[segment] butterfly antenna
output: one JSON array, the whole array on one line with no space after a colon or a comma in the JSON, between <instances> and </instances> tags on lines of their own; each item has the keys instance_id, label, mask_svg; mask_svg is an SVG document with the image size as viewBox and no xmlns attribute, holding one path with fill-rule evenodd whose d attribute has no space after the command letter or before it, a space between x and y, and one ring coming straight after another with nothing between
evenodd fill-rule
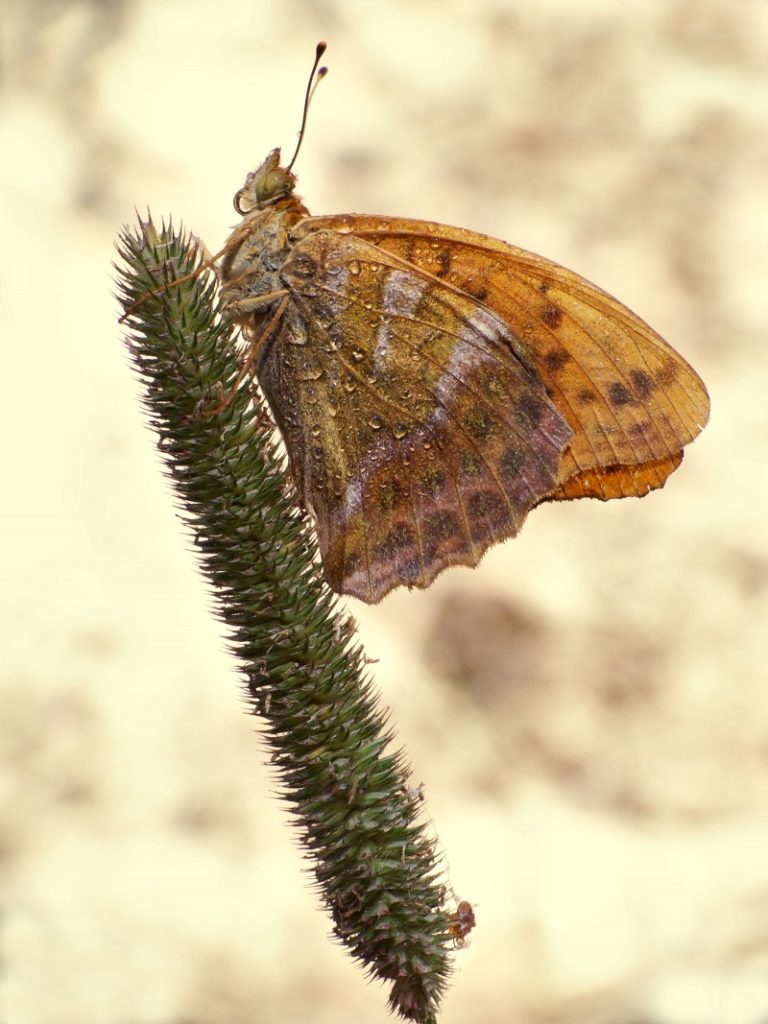
<instances>
[{"instance_id":1,"label":"butterfly antenna","mask_svg":"<svg viewBox=\"0 0 768 1024\"><path fill-rule=\"evenodd\" d=\"M322 41L317 44L315 58L309 78L304 103L302 120L296 148L292 158L286 169L290 171L295 162L301 147L304 136L309 106L316 87L328 71L328 67L318 67L319 62L327 47L326 42Z\"/></svg>"}]
</instances>

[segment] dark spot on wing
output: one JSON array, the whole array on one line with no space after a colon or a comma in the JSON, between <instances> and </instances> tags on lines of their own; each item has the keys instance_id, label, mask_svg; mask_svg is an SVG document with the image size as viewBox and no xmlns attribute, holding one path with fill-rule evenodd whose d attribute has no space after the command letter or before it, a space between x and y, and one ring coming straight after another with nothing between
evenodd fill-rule
<instances>
[{"instance_id":1,"label":"dark spot on wing","mask_svg":"<svg viewBox=\"0 0 768 1024\"><path fill-rule=\"evenodd\" d=\"M446 510L441 510L425 520L424 527L425 533L432 541L437 542L447 539L464 531L457 517L453 512Z\"/></svg>"},{"instance_id":2,"label":"dark spot on wing","mask_svg":"<svg viewBox=\"0 0 768 1024\"><path fill-rule=\"evenodd\" d=\"M422 486L427 493L432 495L436 495L444 488L446 479L444 471L436 465L431 465L426 468L421 475L420 479Z\"/></svg>"},{"instance_id":3,"label":"dark spot on wing","mask_svg":"<svg viewBox=\"0 0 768 1024\"><path fill-rule=\"evenodd\" d=\"M656 375L656 379L661 385L666 386L673 383L677 378L679 374L679 366L672 357L667 357L662 368Z\"/></svg>"},{"instance_id":4,"label":"dark spot on wing","mask_svg":"<svg viewBox=\"0 0 768 1024\"><path fill-rule=\"evenodd\" d=\"M444 249L437 252L437 261L439 265L439 269L436 272L436 276L443 279L449 272L451 264L451 255L449 250Z\"/></svg>"},{"instance_id":5,"label":"dark spot on wing","mask_svg":"<svg viewBox=\"0 0 768 1024\"><path fill-rule=\"evenodd\" d=\"M556 372L562 369L572 358L570 354L565 349L559 348L555 348L550 350L545 354L543 359L544 365L550 372Z\"/></svg>"},{"instance_id":6,"label":"dark spot on wing","mask_svg":"<svg viewBox=\"0 0 768 1024\"><path fill-rule=\"evenodd\" d=\"M408 582L417 580L421 575L421 566L419 556L415 551L409 558L403 558L402 554L398 560L398 574L401 579Z\"/></svg>"},{"instance_id":7,"label":"dark spot on wing","mask_svg":"<svg viewBox=\"0 0 768 1024\"><path fill-rule=\"evenodd\" d=\"M412 527L406 523L398 523L393 528L375 548L374 553L378 560L396 555L400 551L409 547L415 547L415 537Z\"/></svg>"},{"instance_id":8,"label":"dark spot on wing","mask_svg":"<svg viewBox=\"0 0 768 1024\"><path fill-rule=\"evenodd\" d=\"M621 407L631 403L634 399L626 386L621 382L617 381L610 385L608 389L608 396L611 404L617 407Z\"/></svg>"},{"instance_id":9,"label":"dark spot on wing","mask_svg":"<svg viewBox=\"0 0 768 1024\"><path fill-rule=\"evenodd\" d=\"M632 423L627 429L628 435L639 438L653 432L652 424L648 421L639 421L641 422Z\"/></svg>"},{"instance_id":10,"label":"dark spot on wing","mask_svg":"<svg viewBox=\"0 0 768 1024\"><path fill-rule=\"evenodd\" d=\"M561 309L550 303L543 307L540 315L543 322L549 327L553 329L558 327L562 319L563 314Z\"/></svg>"},{"instance_id":11,"label":"dark spot on wing","mask_svg":"<svg viewBox=\"0 0 768 1024\"><path fill-rule=\"evenodd\" d=\"M483 389L485 393L494 398L499 398L504 396L504 390L501 382L496 373L491 370L484 370L481 380Z\"/></svg>"},{"instance_id":12,"label":"dark spot on wing","mask_svg":"<svg viewBox=\"0 0 768 1024\"><path fill-rule=\"evenodd\" d=\"M484 519L495 525L499 525L508 521L508 507L497 491L483 490L472 494L468 503L468 513L473 520Z\"/></svg>"},{"instance_id":13,"label":"dark spot on wing","mask_svg":"<svg viewBox=\"0 0 768 1024\"><path fill-rule=\"evenodd\" d=\"M475 439L479 441L486 441L494 432L495 425L493 419L488 415L484 409L476 405L471 405L464 411L463 420L465 425L470 435Z\"/></svg>"},{"instance_id":14,"label":"dark spot on wing","mask_svg":"<svg viewBox=\"0 0 768 1024\"><path fill-rule=\"evenodd\" d=\"M635 393L642 399L647 399L655 389L656 385L654 380L645 370L639 369L631 369L629 375L631 379Z\"/></svg>"},{"instance_id":15,"label":"dark spot on wing","mask_svg":"<svg viewBox=\"0 0 768 1024\"><path fill-rule=\"evenodd\" d=\"M501 476L507 480L517 479L525 463L525 455L522 449L514 446L509 446L504 452L500 461Z\"/></svg>"},{"instance_id":16,"label":"dark spot on wing","mask_svg":"<svg viewBox=\"0 0 768 1024\"><path fill-rule=\"evenodd\" d=\"M597 400L597 395L594 390L587 388L582 388L577 395L577 400L581 406L593 403Z\"/></svg>"},{"instance_id":17,"label":"dark spot on wing","mask_svg":"<svg viewBox=\"0 0 768 1024\"><path fill-rule=\"evenodd\" d=\"M351 575L360 567L362 559L359 550L355 549L351 549L348 547L345 552L344 557L344 571L346 575Z\"/></svg>"},{"instance_id":18,"label":"dark spot on wing","mask_svg":"<svg viewBox=\"0 0 768 1024\"><path fill-rule=\"evenodd\" d=\"M455 556L469 552L469 545L465 527L456 514L449 510L440 510L424 520L422 524L422 532L424 559L427 566L432 564L441 548L445 552L449 552Z\"/></svg>"},{"instance_id":19,"label":"dark spot on wing","mask_svg":"<svg viewBox=\"0 0 768 1024\"><path fill-rule=\"evenodd\" d=\"M515 416L518 422L524 429L533 430L538 426L545 412L545 404L529 394L525 394L518 401L515 406Z\"/></svg>"},{"instance_id":20,"label":"dark spot on wing","mask_svg":"<svg viewBox=\"0 0 768 1024\"><path fill-rule=\"evenodd\" d=\"M460 467L463 474L468 477L473 477L477 475L481 472L483 465L482 461L478 455L473 452L463 451L460 457Z\"/></svg>"}]
</instances>

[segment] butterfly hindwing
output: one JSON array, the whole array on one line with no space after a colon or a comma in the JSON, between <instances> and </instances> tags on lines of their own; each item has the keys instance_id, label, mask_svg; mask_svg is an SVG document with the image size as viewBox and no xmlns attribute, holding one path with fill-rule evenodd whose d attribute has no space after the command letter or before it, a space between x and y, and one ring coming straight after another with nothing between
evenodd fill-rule
<instances>
[{"instance_id":1,"label":"butterfly hindwing","mask_svg":"<svg viewBox=\"0 0 768 1024\"><path fill-rule=\"evenodd\" d=\"M310 230L297 237L280 272L290 300L275 337L262 354L257 373L284 436L299 491L316 518L320 548L328 580L334 588L374 602L398 584L426 587L441 570L451 564L475 565L489 545L517 533L528 511L560 487L560 461L573 433L536 374L516 357L514 340L506 323L482 302L368 240L334 230Z\"/></svg>"}]
</instances>

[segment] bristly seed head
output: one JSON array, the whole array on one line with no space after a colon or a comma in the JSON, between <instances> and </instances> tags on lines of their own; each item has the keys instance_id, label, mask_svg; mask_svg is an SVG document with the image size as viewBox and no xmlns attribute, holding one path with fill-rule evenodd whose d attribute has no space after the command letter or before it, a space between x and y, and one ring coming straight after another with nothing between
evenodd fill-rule
<instances>
[{"instance_id":1,"label":"bristly seed head","mask_svg":"<svg viewBox=\"0 0 768 1024\"><path fill-rule=\"evenodd\" d=\"M254 171L249 172L243 186L234 196L233 203L236 211L242 215L258 210L262 210L290 194L294 189L297 177L288 169L280 166L280 147L272 150L262 164Z\"/></svg>"}]
</instances>

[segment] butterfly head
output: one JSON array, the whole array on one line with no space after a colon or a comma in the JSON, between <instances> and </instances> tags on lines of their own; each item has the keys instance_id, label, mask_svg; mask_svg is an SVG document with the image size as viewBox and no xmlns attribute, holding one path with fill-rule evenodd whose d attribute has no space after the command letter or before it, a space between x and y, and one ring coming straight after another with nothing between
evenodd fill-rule
<instances>
[{"instance_id":1,"label":"butterfly head","mask_svg":"<svg viewBox=\"0 0 768 1024\"><path fill-rule=\"evenodd\" d=\"M316 86L328 71L326 67L318 67L319 61L326 49L326 43L322 41L317 44L314 61L307 86L303 110L302 120L295 151L289 164L285 167L280 166L281 149L277 148L271 151L265 160L256 170L249 173L243 186L235 195L233 201L236 211L242 215L265 209L292 194L295 188L296 178L291 169L296 161L304 136L309 105Z\"/></svg>"},{"instance_id":2,"label":"butterfly head","mask_svg":"<svg viewBox=\"0 0 768 1024\"><path fill-rule=\"evenodd\" d=\"M262 164L254 171L249 172L243 187L234 195L233 204L238 213L245 215L256 210L263 210L291 194L295 187L296 177L291 170L280 166L280 148L272 150Z\"/></svg>"}]
</instances>

